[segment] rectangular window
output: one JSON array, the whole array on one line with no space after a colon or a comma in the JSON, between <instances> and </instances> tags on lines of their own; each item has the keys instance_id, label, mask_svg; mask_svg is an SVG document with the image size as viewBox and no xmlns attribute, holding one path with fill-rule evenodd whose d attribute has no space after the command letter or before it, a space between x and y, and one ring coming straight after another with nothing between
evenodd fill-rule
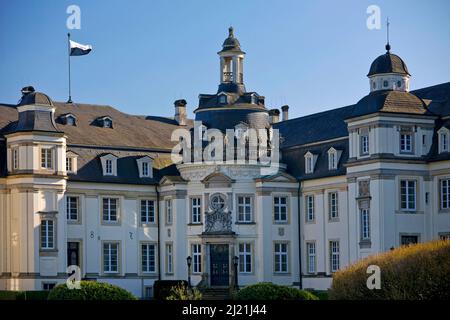
<instances>
[{"instance_id":1,"label":"rectangular window","mask_svg":"<svg viewBox=\"0 0 450 320\"><path fill-rule=\"evenodd\" d=\"M191 198L191 223L196 224L202 223L201 222L201 198L199 197L194 197L196 198Z\"/></svg>"},{"instance_id":2,"label":"rectangular window","mask_svg":"<svg viewBox=\"0 0 450 320\"><path fill-rule=\"evenodd\" d=\"M105 162L106 167L105 169L105 173L110 175L113 174L112 164L112 160L108 159Z\"/></svg>"},{"instance_id":3,"label":"rectangular window","mask_svg":"<svg viewBox=\"0 0 450 320\"><path fill-rule=\"evenodd\" d=\"M141 245L141 265L142 269L141 269L143 273L154 273L156 270L156 245L154 244L150 244L146 243Z\"/></svg>"},{"instance_id":4,"label":"rectangular window","mask_svg":"<svg viewBox=\"0 0 450 320\"><path fill-rule=\"evenodd\" d=\"M306 169L305 167L306 173L313 173L313 164L314 160L312 156L307 156L306 159Z\"/></svg>"},{"instance_id":5,"label":"rectangular window","mask_svg":"<svg viewBox=\"0 0 450 320\"><path fill-rule=\"evenodd\" d=\"M439 239L442 240L450 240L450 232L445 232L447 233L440 233L439 235Z\"/></svg>"},{"instance_id":6,"label":"rectangular window","mask_svg":"<svg viewBox=\"0 0 450 320\"><path fill-rule=\"evenodd\" d=\"M56 285L57 284L53 282L49 283L51 282L43 282L42 285L42 290L47 291L49 291L53 289Z\"/></svg>"},{"instance_id":7,"label":"rectangular window","mask_svg":"<svg viewBox=\"0 0 450 320\"><path fill-rule=\"evenodd\" d=\"M49 219L45 219L41 220L41 249L47 250L55 248L54 243L54 221Z\"/></svg>"},{"instance_id":8,"label":"rectangular window","mask_svg":"<svg viewBox=\"0 0 450 320\"><path fill-rule=\"evenodd\" d=\"M72 162L73 158L67 157L66 158L66 171L68 172L72 172L73 170L73 164L72 166L73 160Z\"/></svg>"},{"instance_id":9,"label":"rectangular window","mask_svg":"<svg viewBox=\"0 0 450 320\"><path fill-rule=\"evenodd\" d=\"M401 245L405 245L416 244L418 243L418 236L416 235L402 235L401 238Z\"/></svg>"},{"instance_id":10,"label":"rectangular window","mask_svg":"<svg viewBox=\"0 0 450 320\"><path fill-rule=\"evenodd\" d=\"M360 211L361 231L361 240L370 240L370 214L369 209L361 209Z\"/></svg>"},{"instance_id":11,"label":"rectangular window","mask_svg":"<svg viewBox=\"0 0 450 320\"><path fill-rule=\"evenodd\" d=\"M448 150L448 138L447 133L444 133L440 134L440 142L441 152L449 151Z\"/></svg>"},{"instance_id":12,"label":"rectangular window","mask_svg":"<svg viewBox=\"0 0 450 320\"><path fill-rule=\"evenodd\" d=\"M193 244L191 245L191 249L193 268L193 273L200 273L202 272L202 268L201 251L201 244Z\"/></svg>"},{"instance_id":13,"label":"rectangular window","mask_svg":"<svg viewBox=\"0 0 450 320\"><path fill-rule=\"evenodd\" d=\"M308 242L306 243L307 261L307 272L311 274L315 273L316 271L316 247L315 242Z\"/></svg>"},{"instance_id":14,"label":"rectangular window","mask_svg":"<svg viewBox=\"0 0 450 320\"><path fill-rule=\"evenodd\" d=\"M155 223L155 212L154 201L152 200L141 200L140 202L141 222L142 224Z\"/></svg>"},{"instance_id":15,"label":"rectangular window","mask_svg":"<svg viewBox=\"0 0 450 320\"><path fill-rule=\"evenodd\" d=\"M53 167L53 149L51 148L42 148L41 151L41 168L48 169L52 169Z\"/></svg>"},{"instance_id":16,"label":"rectangular window","mask_svg":"<svg viewBox=\"0 0 450 320\"><path fill-rule=\"evenodd\" d=\"M249 196L238 196L237 206L238 212L238 222L242 222L246 223L251 222L253 221L252 212L252 198Z\"/></svg>"},{"instance_id":17,"label":"rectangular window","mask_svg":"<svg viewBox=\"0 0 450 320\"><path fill-rule=\"evenodd\" d=\"M173 273L173 247L171 243L167 243L166 246L166 273L171 274Z\"/></svg>"},{"instance_id":18,"label":"rectangular window","mask_svg":"<svg viewBox=\"0 0 450 320\"><path fill-rule=\"evenodd\" d=\"M275 243L274 248L274 259L275 267L274 269L276 273L287 273L288 271L288 244L286 243Z\"/></svg>"},{"instance_id":19,"label":"rectangular window","mask_svg":"<svg viewBox=\"0 0 450 320\"><path fill-rule=\"evenodd\" d=\"M274 198L274 222L277 223L285 223L288 221L287 212L287 197L283 196L277 196L275 197Z\"/></svg>"},{"instance_id":20,"label":"rectangular window","mask_svg":"<svg viewBox=\"0 0 450 320\"><path fill-rule=\"evenodd\" d=\"M338 271L340 267L340 256L339 245L339 241L331 241L329 242L330 262L330 270L332 273Z\"/></svg>"},{"instance_id":21,"label":"rectangular window","mask_svg":"<svg viewBox=\"0 0 450 320\"><path fill-rule=\"evenodd\" d=\"M109 242L103 244L103 269L104 273L118 273L119 267L118 269L119 253L119 243L115 242Z\"/></svg>"},{"instance_id":22,"label":"rectangular window","mask_svg":"<svg viewBox=\"0 0 450 320\"><path fill-rule=\"evenodd\" d=\"M106 222L117 222L118 220L117 207L118 199L114 198L103 198L103 221Z\"/></svg>"},{"instance_id":23,"label":"rectangular window","mask_svg":"<svg viewBox=\"0 0 450 320\"><path fill-rule=\"evenodd\" d=\"M169 199L165 201L165 221L167 225L168 225L172 224L173 220L172 209L172 201L173 200Z\"/></svg>"},{"instance_id":24,"label":"rectangular window","mask_svg":"<svg viewBox=\"0 0 450 320\"><path fill-rule=\"evenodd\" d=\"M416 210L416 181L414 180L402 180L400 181L401 195L401 210L408 211L412 211Z\"/></svg>"},{"instance_id":25,"label":"rectangular window","mask_svg":"<svg viewBox=\"0 0 450 320\"><path fill-rule=\"evenodd\" d=\"M308 222L312 222L315 220L314 203L314 195L308 195L305 197L306 209L306 221Z\"/></svg>"},{"instance_id":26,"label":"rectangular window","mask_svg":"<svg viewBox=\"0 0 450 320\"><path fill-rule=\"evenodd\" d=\"M66 208L67 220L70 221L76 221L78 220L79 202L79 197L67 196L66 201Z\"/></svg>"},{"instance_id":27,"label":"rectangular window","mask_svg":"<svg viewBox=\"0 0 450 320\"><path fill-rule=\"evenodd\" d=\"M19 168L19 152L18 148L14 148L12 151L13 165L13 169L16 170Z\"/></svg>"},{"instance_id":28,"label":"rectangular window","mask_svg":"<svg viewBox=\"0 0 450 320\"><path fill-rule=\"evenodd\" d=\"M400 152L407 153L413 152L412 151L412 134L410 133L401 133L400 136Z\"/></svg>"},{"instance_id":29,"label":"rectangular window","mask_svg":"<svg viewBox=\"0 0 450 320\"><path fill-rule=\"evenodd\" d=\"M148 162L143 162L142 165L142 176L148 177L149 175L149 166Z\"/></svg>"},{"instance_id":30,"label":"rectangular window","mask_svg":"<svg viewBox=\"0 0 450 320\"><path fill-rule=\"evenodd\" d=\"M328 198L329 196L329 220L333 220L338 218L339 217L338 202L338 193L336 192L331 192L333 193L329 193Z\"/></svg>"},{"instance_id":31,"label":"rectangular window","mask_svg":"<svg viewBox=\"0 0 450 320\"><path fill-rule=\"evenodd\" d=\"M361 135L360 137L360 141L361 155L365 155L369 154L369 136L367 135Z\"/></svg>"},{"instance_id":32,"label":"rectangular window","mask_svg":"<svg viewBox=\"0 0 450 320\"><path fill-rule=\"evenodd\" d=\"M443 179L445 180L441 180L440 192L441 202L441 209L450 209L450 179Z\"/></svg>"},{"instance_id":33,"label":"rectangular window","mask_svg":"<svg viewBox=\"0 0 450 320\"><path fill-rule=\"evenodd\" d=\"M329 158L329 169L332 170L337 168L337 162L336 164L337 154L335 152L331 152L328 154Z\"/></svg>"},{"instance_id":34,"label":"rectangular window","mask_svg":"<svg viewBox=\"0 0 450 320\"><path fill-rule=\"evenodd\" d=\"M252 247L251 243L240 243L238 248L239 250L239 272L242 273L251 273L252 271Z\"/></svg>"}]
</instances>

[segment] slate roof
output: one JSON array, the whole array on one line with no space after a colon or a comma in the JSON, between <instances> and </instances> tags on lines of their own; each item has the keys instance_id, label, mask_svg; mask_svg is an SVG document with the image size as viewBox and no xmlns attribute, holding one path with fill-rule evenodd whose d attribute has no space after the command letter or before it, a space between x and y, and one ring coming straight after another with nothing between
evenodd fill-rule
<instances>
[{"instance_id":1,"label":"slate roof","mask_svg":"<svg viewBox=\"0 0 450 320\"><path fill-rule=\"evenodd\" d=\"M397 55L393 54L388 51L384 54L376 58L371 64L369 72L366 76L371 76L376 74L391 73L397 73L406 75L410 75L407 67L404 61Z\"/></svg>"},{"instance_id":2,"label":"slate roof","mask_svg":"<svg viewBox=\"0 0 450 320\"><path fill-rule=\"evenodd\" d=\"M428 109L428 103L411 93L402 91L384 90L377 90L379 91L374 91L364 97L356 104L352 114L349 118L370 114L378 112L414 114L423 115L433 115Z\"/></svg>"}]
</instances>

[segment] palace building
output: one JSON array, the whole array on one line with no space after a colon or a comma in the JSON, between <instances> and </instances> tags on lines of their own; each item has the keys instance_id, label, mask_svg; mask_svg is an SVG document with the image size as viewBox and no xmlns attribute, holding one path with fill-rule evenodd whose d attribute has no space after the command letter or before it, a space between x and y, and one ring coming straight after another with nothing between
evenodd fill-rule
<instances>
[{"instance_id":1,"label":"palace building","mask_svg":"<svg viewBox=\"0 0 450 320\"><path fill-rule=\"evenodd\" d=\"M206 288L226 288L237 282L240 287L261 281L306 288L325 289L330 286L334 272L365 257L406 244L450 237L450 82L410 91L411 75L404 61L386 46L386 51L372 62L367 75L369 82L368 94L352 105L289 120L289 106L269 110L262 95L245 89L243 67L245 54L231 27L219 54L220 66L220 82L216 94L200 94L194 120L202 121L203 129L235 130L237 137L250 129L265 130L271 138L276 129L280 138L280 163L277 172L265 174L261 163L253 161L194 162L172 163L171 153L175 143L171 138L175 129L185 129L194 134L194 121L188 118L185 99L174 101L174 118L128 115L110 106L57 102L32 87L24 87L18 105L0 104L0 290L43 290L66 281L68 265L79 266L82 278L116 284L141 297L150 297L155 280L187 280L189 275L193 284Z\"/></svg>"}]
</instances>

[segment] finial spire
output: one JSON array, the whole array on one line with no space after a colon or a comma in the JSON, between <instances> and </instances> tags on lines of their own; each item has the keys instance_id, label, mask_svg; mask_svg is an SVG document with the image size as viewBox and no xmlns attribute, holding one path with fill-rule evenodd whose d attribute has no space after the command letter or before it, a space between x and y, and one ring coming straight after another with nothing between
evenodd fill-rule
<instances>
[{"instance_id":1,"label":"finial spire","mask_svg":"<svg viewBox=\"0 0 450 320\"><path fill-rule=\"evenodd\" d=\"M390 47L389 38L389 27L390 25L389 20L389 16L387 19L386 25L387 23L387 43L385 47L387 51L387 53L390 53L391 45Z\"/></svg>"},{"instance_id":2,"label":"finial spire","mask_svg":"<svg viewBox=\"0 0 450 320\"><path fill-rule=\"evenodd\" d=\"M229 30L229 38L234 38L234 30L232 26L230 26L228 30Z\"/></svg>"}]
</instances>

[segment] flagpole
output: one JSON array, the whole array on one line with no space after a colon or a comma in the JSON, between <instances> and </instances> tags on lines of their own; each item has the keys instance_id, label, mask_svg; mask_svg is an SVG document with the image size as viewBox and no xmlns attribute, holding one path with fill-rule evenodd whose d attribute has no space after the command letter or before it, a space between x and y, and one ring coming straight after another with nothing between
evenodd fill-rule
<instances>
[{"instance_id":1,"label":"flagpole","mask_svg":"<svg viewBox=\"0 0 450 320\"><path fill-rule=\"evenodd\" d=\"M68 72L69 80L69 97L67 103L72 103L71 94L71 76L70 53L70 33L67 34L68 38L68 68L69 74Z\"/></svg>"}]
</instances>

